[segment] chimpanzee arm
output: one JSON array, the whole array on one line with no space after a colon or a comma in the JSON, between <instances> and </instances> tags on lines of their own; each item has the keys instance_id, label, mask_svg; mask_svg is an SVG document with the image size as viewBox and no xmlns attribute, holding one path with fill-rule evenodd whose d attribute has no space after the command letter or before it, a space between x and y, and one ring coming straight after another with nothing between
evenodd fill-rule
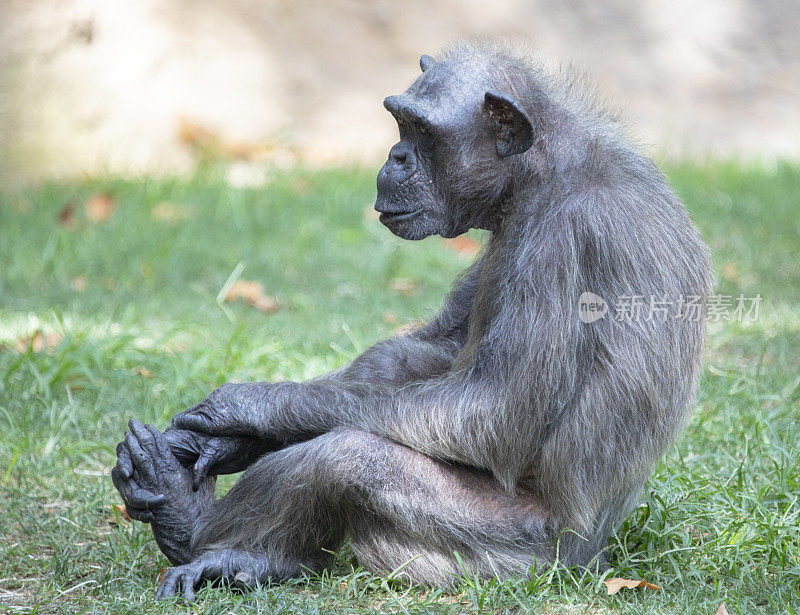
<instances>
[{"instance_id":1,"label":"chimpanzee arm","mask_svg":"<svg viewBox=\"0 0 800 615\"><path fill-rule=\"evenodd\" d=\"M450 370L456 356L466 340L469 317L482 266L482 259L478 259L454 286L437 318L415 331L402 337L387 339L373 346L347 366L307 383L233 383L224 385L211 393L205 401L177 416L167 434L173 452L185 465L194 467L196 483L208 472L217 473L237 472L247 467L261 454L320 434L328 430L312 421L305 425L291 425L265 437L254 430L231 437L194 430L181 428L181 416L200 415L223 411L233 416L262 411L267 407L275 408L276 404L287 405L297 402L297 397L313 396L328 388L371 385L392 389L408 384L438 377ZM132 471L132 463L123 453L121 466ZM294 393L286 396L288 386Z\"/></svg>"},{"instance_id":2,"label":"chimpanzee arm","mask_svg":"<svg viewBox=\"0 0 800 615\"><path fill-rule=\"evenodd\" d=\"M448 296L443 309L436 319L407 335L382 341L373 346L345 367L322 377L318 381L378 384L391 387L436 377L449 371L456 356L466 341L469 317L482 266L482 260L478 260L467 270Z\"/></svg>"},{"instance_id":3,"label":"chimpanzee arm","mask_svg":"<svg viewBox=\"0 0 800 615\"><path fill-rule=\"evenodd\" d=\"M522 346L502 348L496 355L490 348L479 348L481 367L466 366L437 377L397 387L355 382L320 380L302 384L284 383L276 385L265 403L236 404L232 412L226 411L226 403L215 400L205 410L178 414L173 421L180 428L221 435L254 435L265 440L278 438L291 442L306 440L339 427L354 427L382 436L430 456L488 470L509 489L522 474L545 436L549 418L556 422L573 383L543 383L542 377L561 379L559 375L538 369L531 356L516 364L511 358ZM572 340L565 338L548 347L540 343L541 358L552 357L552 365L571 362L574 354L580 351L576 343L570 351L567 346Z\"/></svg>"},{"instance_id":4,"label":"chimpanzee arm","mask_svg":"<svg viewBox=\"0 0 800 615\"><path fill-rule=\"evenodd\" d=\"M210 396L210 404L175 416L174 423L180 428L225 435L256 435L263 438L281 437L291 441L304 440L342 426L364 429L431 456L489 470L508 487L518 478L549 431L559 422L562 413L591 372L589 366L577 365L578 361L591 361L592 351L585 347L590 338L579 336L574 296L561 286L572 282L574 263L542 262L520 263L520 269L503 280L489 280L477 293L485 322L471 323L468 338L456 357L452 369L438 376L397 387L360 381L321 379L301 384L283 383L274 386L267 398L230 404ZM490 305L500 283L506 298L501 305Z\"/></svg>"}]
</instances>

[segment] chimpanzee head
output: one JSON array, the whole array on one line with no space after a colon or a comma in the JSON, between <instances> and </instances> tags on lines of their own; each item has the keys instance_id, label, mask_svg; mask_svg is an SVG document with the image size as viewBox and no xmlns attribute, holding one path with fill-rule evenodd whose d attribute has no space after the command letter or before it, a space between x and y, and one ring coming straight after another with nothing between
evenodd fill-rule
<instances>
[{"instance_id":1,"label":"chimpanzee head","mask_svg":"<svg viewBox=\"0 0 800 615\"><path fill-rule=\"evenodd\" d=\"M424 54L419 62L423 73L403 94L387 97L383 105L396 118L401 140L391 148L387 161L378 173L376 210L381 213L379 220L395 234L406 239L420 239L435 234L451 238L471 228L494 228L497 223L501 201L507 196L515 166L512 161L528 150L533 142L533 128L527 112L508 92L512 87L504 77L502 68L483 58L452 56L438 62Z\"/></svg>"}]
</instances>

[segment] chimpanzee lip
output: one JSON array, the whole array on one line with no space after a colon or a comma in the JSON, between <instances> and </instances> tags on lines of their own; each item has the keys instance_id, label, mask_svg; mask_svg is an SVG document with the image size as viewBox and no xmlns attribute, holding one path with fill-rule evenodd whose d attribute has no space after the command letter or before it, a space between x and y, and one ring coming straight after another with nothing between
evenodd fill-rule
<instances>
[{"instance_id":1,"label":"chimpanzee lip","mask_svg":"<svg viewBox=\"0 0 800 615\"><path fill-rule=\"evenodd\" d=\"M404 212L381 212L380 219L381 223L403 221L411 219L415 217L422 212L422 208L416 210Z\"/></svg>"}]
</instances>

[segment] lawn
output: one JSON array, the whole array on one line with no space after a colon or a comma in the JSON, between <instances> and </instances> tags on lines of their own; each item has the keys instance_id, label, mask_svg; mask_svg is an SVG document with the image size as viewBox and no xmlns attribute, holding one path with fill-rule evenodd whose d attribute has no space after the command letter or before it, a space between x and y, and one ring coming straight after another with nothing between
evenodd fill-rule
<instances>
[{"instance_id":1,"label":"lawn","mask_svg":"<svg viewBox=\"0 0 800 615\"><path fill-rule=\"evenodd\" d=\"M88 179L4 195L0 207L0 612L187 612L180 602L154 603L155 580L166 565L145 525L125 521L115 507L120 502L108 476L117 443L130 416L165 427L174 413L202 399L214 387L228 380L305 379L339 366L382 337L435 312L453 277L470 263L470 244L450 245L435 237L416 243L397 240L367 212L374 197L373 171L277 171L263 188L234 188L211 170L191 179ZM602 576L555 570L537 578L496 583L463 578L455 593L446 594L365 573L345 545L334 567L322 576L242 594L214 588L198 593L198 612L501 612L527 610L537 613L715 613L724 600L730 613L800 613L800 166L705 163L673 165L666 171L713 250L720 294L763 297L755 322L711 322L701 389L691 422L649 482L646 494L612 540L612 571ZM258 281L279 309L260 309L245 300L224 301L236 281ZM624 589L610 597L602 581L611 576L648 580L662 590Z\"/></svg>"}]
</instances>

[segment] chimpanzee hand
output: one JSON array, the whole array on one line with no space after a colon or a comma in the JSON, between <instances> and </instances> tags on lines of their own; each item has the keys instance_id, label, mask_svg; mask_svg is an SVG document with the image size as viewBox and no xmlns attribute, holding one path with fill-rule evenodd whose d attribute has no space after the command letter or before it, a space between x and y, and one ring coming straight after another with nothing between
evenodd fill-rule
<instances>
[{"instance_id":1,"label":"chimpanzee hand","mask_svg":"<svg viewBox=\"0 0 800 615\"><path fill-rule=\"evenodd\" d=\"M193 474L193 484L196 491L207 475L231 474L243 471L262 455L276 447L270 447L269 443L255 438L224 436L217 436L170 427L163 433L173 454L185 467L191 467Z\"/></svg>"},{"instance_id":2,"label":"chimpanzee hand","mask_svg":"<svg viewBox=\"0 0 800 615\"><path fill-rule=\"evenodd\" d=\"M131 419L125 438L117 447L118 456L117 465L111 470L111 477L122 498L130 517L150 524L155 538L162 552L176 565L185 563L189 560L192 529L196 520L213 504L215 478L206 479L194 490L191 472L181 464L172 453L165 436L154 427Z\"/></svg>"},{"instance_id":3,"label":"chimpanzee hand","mask_svg":"<svg viewBox=\"0 0 800 615\"><path fill-rule=\"evenodd\" d=\"M288 383L275 384L257 383L227 383L215 390L201 403L174 416L172 424L174 428L203 433L216 436L243 436L261 439L270 438L270 418L277 408L273 394L281 386Z\"/></svg>"},{"instance_id":4,"label":"chimpanzee hand","mask_svg":"<svg viewBox=\"0 0 800 615\"><path fill-rule=\"evenodd\" d=\"M169 445L172 454L184 467L192 470L192 482L195 492L207 476L212 475L237 473L244 470L269 449L268 445L252 438L236 437L217 437L192 431L169 428L162 434ZM117 447L118 465L120 472L127 477L133 474L133 461L128 447L122 442Z\"/></svg>"}]
</instances>

